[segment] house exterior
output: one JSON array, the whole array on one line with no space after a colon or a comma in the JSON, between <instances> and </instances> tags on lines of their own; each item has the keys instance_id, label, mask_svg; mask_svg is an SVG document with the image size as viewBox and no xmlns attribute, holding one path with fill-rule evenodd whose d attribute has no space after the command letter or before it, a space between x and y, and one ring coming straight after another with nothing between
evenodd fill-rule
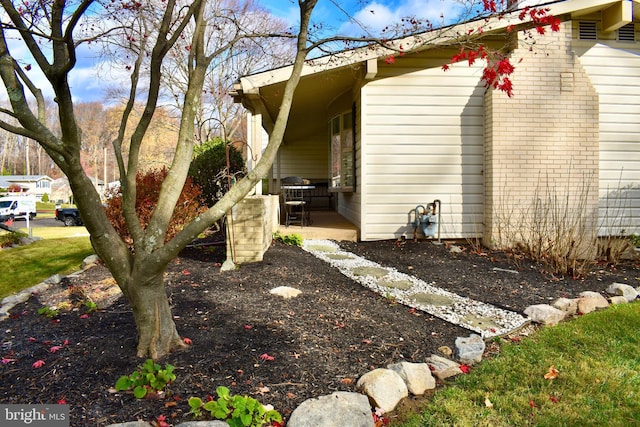
<instances>
[{"instance_id":1,"label":"house exterior","mask_svg":"<svg viewBox=\"0 0 640 427\"><path fill-rule=\"evenodd\" d=\"M455 64L446 72L441 69L457 51L446 47L447 34L414 52L387 61L392 51L366 49L347 52L331 59L319 59L308 63L295 95L286 134L268 181L271 192L277 192L281 177L302 176L314 182L328 182L338 212L358 227L360 240L382 240L414 235L416 207L440 200L440 238L482 239L487 246L503 243L525 228L536 229L551 216L564 213L581 218L589 232L611 235L638 233L640 229L640 1L567 0L550 4L551 13L562 20L560 31L535 38L521 30L508 32L509 25L518 25L517 13L486 25L485 42L504 45L506 38L517 36L510 58L517 68L513 76L513 97L484 86L481 61ZM250 112L249 136L255 151L264 138L257 128L271 129L290 68L283 68L241 78L234 94ZM465 34L479 25L473 22L450 28L448 34ZM409 38L397 42L407 46L417 42Z\"/></svg>"},{"instance_id":2,"label":"house exterior","mask_svg":"<svg viewBox=\"0 0 640 427\"><path fill-rule=\"evenodd\" d=\"M16 186L20 187L20 192L25 194L34 195L40 201L44 195L44 194L51 195L51 184L54 180L46 175L0 175L0 188L5 189L5 190Z\"/></svg>"}]
</instances>

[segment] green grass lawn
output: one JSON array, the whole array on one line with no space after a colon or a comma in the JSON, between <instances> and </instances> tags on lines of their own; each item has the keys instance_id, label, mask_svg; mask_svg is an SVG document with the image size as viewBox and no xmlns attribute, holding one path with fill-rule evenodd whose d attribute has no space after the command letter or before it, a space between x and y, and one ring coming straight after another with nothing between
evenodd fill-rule
<instances>
[{"instance_id":1,"label":"green grass lawn","mask_svg":"<svg viewBox=\"0 0 640 427\"><path fill-rule=\"evenodd\" d=\"M548 327L518 343L503 341L502 350L497 358L483 361L467 375L461 375L438 391L419 414L414 414L400 425L404 427L447 426L640 426L640 334L637 329L640 324L640 303L613 306L603 311L586 315L553 327ZM556 379L544 379L551 366L559 371Z\"/></svg>"},{"instance_id":2,"label":"green grass lawn","mask_svg":"<svg viewBox=\"0 0 640 427\"><path fill-rule=\"evenodd\" d=\"M31 244L10 249L5 249L0 252L0 298L4 297L39 283L45 279L57 273L64 275L80 269L83 259L94 252L87 235L86 237L62 238L51 238L37 241ZM77 229L81 227L65 227Z\"/></svg>"}]
</instances>

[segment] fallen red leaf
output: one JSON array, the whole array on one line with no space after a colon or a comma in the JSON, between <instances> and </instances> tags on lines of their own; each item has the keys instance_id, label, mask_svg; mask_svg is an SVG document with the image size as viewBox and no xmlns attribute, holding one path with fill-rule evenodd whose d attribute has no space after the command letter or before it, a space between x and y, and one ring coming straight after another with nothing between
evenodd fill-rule
<instances>
[{"instance_id":1,"label":"fallen red leaf","mask_svg":"<svg viewBox=\"0 0 640 427\"><path fill-rule=\"evenodd\" d=\"M33 369L34 368L38 368L42 367L45 363L43 360L38 360L32 364Z\"/></svg>"},{"instance_id":2,"label":"fallen red leaf","mask_svg":"<svg viewBox=\"0 0 640 427\"><path fill-rule=\"evenodd\" d=\"M459 367L462 372L466 374L470 372L471 368L467 365L463 364Z\"/></svg>"},{"instance_id":3,"label":"fallen red leaf","mask_svg":"<svg viewBox=\"0 0 640 427\"><path fill-rule=\"evenodd\" d=\"M550 394L549 399L552 403L558 403L559 401L559 399L551 395Z\"/></svg>"},{"instance_id":4,"label":"fallen red leaf","mask_svg":"<svg viewBox=\"0 0 640 427\"><path fill-rule=\"evenodd\" d=\"M535 402L532 400L529 401L529 405L531 408L535 408L536 406Z\"/></svg>"},{"instance_id":5,"label":"fallen red leaf","mask_svg":"<svg viewBox=\"0 0 640 427\"><path fill-rule=\"evenodd\" d=\"M253 327L251 325L247 324L245 324L244 327L245 330L251 330Z\"/></svg>"},{"instance_id":6,"label":"fallen red leaf","mask_svg":"<svg viewBox=\"0 0 640 427\"><path fill-rule=\"evenodd\" d=\"M192 340L190 338L185 337L184 336L183 341L186 345L192 345Z\"/></svg>"},{"instance_id":7,"label":"fallen red leaf","mask_svg":"<svg viewBox=\"0 0 640 427\"><path fill-rule=\"evenodd\" d=\"M53 353L54 353L62 349L62 346L53 346L50 348L50 352Z\"/></svg>"},{"instance_id":8,"label":"fallen red leaf","mask_svg":"<svg viewBox=\"0 0 640 427\"><path fill-rule=\"evenodd\" d=\"M86 319L90 316L87 314L83 314L78 317L81 319Z\"/></svg>"},{"instance_id":9,"label":"fallen red leaf","mask_svg":"<svg viewBox=\"0 0 640 427\"><path fill-rule=\"evenodd\" d=\"M275 360L275 357L268 354L268 353L264 353L259 356L260 360L267 361L271 361Z\"/></svg>"}]
</instances>

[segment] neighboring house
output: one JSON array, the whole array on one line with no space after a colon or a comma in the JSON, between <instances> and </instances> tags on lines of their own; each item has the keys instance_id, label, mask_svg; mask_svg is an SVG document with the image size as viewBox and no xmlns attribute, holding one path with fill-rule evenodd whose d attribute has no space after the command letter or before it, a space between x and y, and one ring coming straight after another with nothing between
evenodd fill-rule
<instances>
[{"instance_id":1,"label":"neighboring house","mask_svg":"<svg viewBox=\"0 0 640 427\"><path fill-rule=\"evenodd\" d=\"M55 201L61 201L65 203L74 203L73 196L67 176L56 179L52 184L52 195L51 199ZM90 181L91 181L99 194L104 197L105 186L103 180L89 176ZM115 183L108 183L107 190L114 187Z\"/></svg>"},{"instance_id":2,"label":"neighboring house","mask_svg":"<svg viewBox=\"0 0 640 427\"><path fill-rule=\"evenodd\" d=\"M51 197L51 184L54 180L46 175L0 175L0 188L7 189L12 186L16 186L20 187L20 193L35 195L38 200L41 200L44 193Z\"/></svg>"},{"instance_id":3,"label":"neighboring house","mask_svg":"<svg viewBox=\"0 0 640 427\"><path fill-rule=\"evenodd\" d=\"M441 238L482 238L485 244L493 244L518 227L536 227L548 215L567 206L587 218L600 234L629 234L640 229L640 5L638 1L567 0L550 4L551 13L563 21L560 31L539 37L534 45L518 30L518 47L512 52L514 97L486 87L481 79L483 64L458 63L445 72L442 67L457 51L434 42L417 51L387 61L392 51L365 49L345 52L336 57L313 60L306 67L296 93L284 140L269 180L270 188L279 188L280 178L293 175L328 183L336 193L336 210L359 228L361 240L381 240L413 235L414 207L441 200ZM283 68L241 78L234 94L250 112L250 125L270 130L278 112L283 88L292 68ZM503 43L517 31L507 32L507 26L521 23L515 18L502 18L485 26L486 43ZM472 22L447 29L448 33L466 34L483 23ZM260 132L249 132L251 145L259 148L262 139ZM418 41L414 37L396 42L410 47ZM450 39L444 34L440 39L443 44Z\"/></svg>"}]
</instances>

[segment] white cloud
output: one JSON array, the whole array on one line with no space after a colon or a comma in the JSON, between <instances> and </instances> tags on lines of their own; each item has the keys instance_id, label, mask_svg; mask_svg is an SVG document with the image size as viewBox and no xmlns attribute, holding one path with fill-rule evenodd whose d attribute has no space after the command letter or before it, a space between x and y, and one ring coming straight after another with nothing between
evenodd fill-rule
<instances>
[{"instance_id":1,"label":"white cloud","mask_svg":"<svg viewBox=\"0 0 640 427\"><path fill-rule=\"evenodd\" d=\"M437 27L458 20L462 9L461 3L454 0L406 0L390 6L388 3L374 2L368 4L353 13L353 18L368 30L373 33L377 33L387 26L392 26L401 23L402 18L416 18L422 20L428 20L433 26ZM342 25L340 29L342 33L354 33L362 32L358 25L352 22L347 22Z\"/></svg>"}]
</instances>

